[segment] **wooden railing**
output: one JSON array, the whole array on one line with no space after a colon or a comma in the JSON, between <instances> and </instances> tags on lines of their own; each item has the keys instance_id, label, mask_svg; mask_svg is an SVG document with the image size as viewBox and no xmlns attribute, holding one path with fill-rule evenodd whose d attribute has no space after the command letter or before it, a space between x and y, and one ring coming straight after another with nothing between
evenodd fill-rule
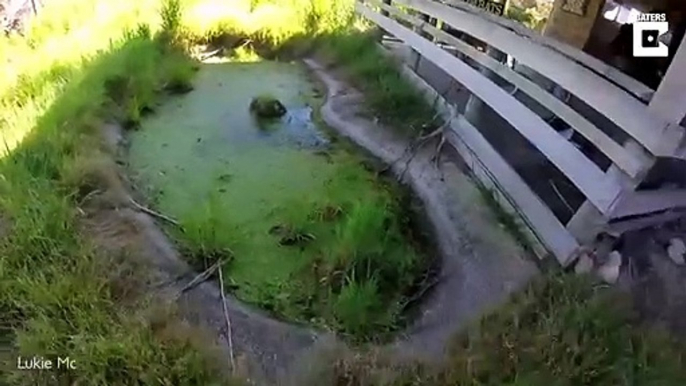
<instances>
[{"instance_id":1,"label":"wooden railing","mask_svg":"<svg viewBox=\"0 0 686 386\"><path fill-rule=\"evenodd\" d=\"M686 205L680 192L671 193L670 200L665 201L662 193L634 192L658 157L673 157L684 137L683 129L652 115L641 97L648 95L651 90L616 70L572 48L537 35L510 21L480 11L457 0L436 1L428 0L393 0L393 5L376 0L364 0L357 4L357 12L397 39L418 58L429 61L493 110L532 145L576 187L587 200L567 224L561 222L473 124L463 117L449 113L456 109L408 66L403 69L406 77L423 90L430 101L437 101L446 118L453 119L448 139L471 167L476 177L483 183L496 189L501 197L532 231L535 238L563 264L568 263L581 242L585 242L590 233L598 232L611 221L628 216L643 215ZM464 40L428 22L429 18L485 43L489 48L505 53L584 102L621 130L628 139L620 142L592 123L588 118L526 76ZM487 76L481 69L486 69L532 99L568 124L574 131L594 145L613 164L606 172L526 105ZM464 62L465 57L476 63L480 69Z\"/></svg>"}]
</instances>

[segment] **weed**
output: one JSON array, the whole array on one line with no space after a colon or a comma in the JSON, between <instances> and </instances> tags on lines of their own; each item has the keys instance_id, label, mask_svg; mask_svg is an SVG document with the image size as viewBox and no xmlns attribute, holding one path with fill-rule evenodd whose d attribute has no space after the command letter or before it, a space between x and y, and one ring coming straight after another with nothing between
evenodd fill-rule
<instances>
[{"instance_id":1,"label":"weed","mask_svg":"<svg viewBox=\"0 0 686 386\"><path fill-rule=\"evenodd\" d=\"M533 249L530 239L525 233L518 219L512 214L505 210L496 197L496 192L480 184L479 183L478 188L486 205L489 207L494 214L497 220L512 237L527 251L532 251Z\"/></svg>"},{"instance_id":2,"label":"weed","mask_svg":"<svg viewBox=\"0 0 686 386\"><path fill-rule=\"evenodd\" d=\"M353 276L346 279L346 283L337 296L332 308L333 313L340 330L348 334L358 337L370 337L378 333L378 326L387 327L393 323L394 316L392 313L392 307L390 308L385 304L374 279L360 282L356 280L353 272Z\"/></svg>"},{"instance_id":3,"label":"weed","mask_svg":"<svg viewBox=\"0 0 686 386\"><path fill-rule=\"evenodd\" d=\"M317 364L317 380L299 383L304 385L353 384L377 386L424 385L558 385L562 386L583 385L612 385L627 382L643 385L681 385L686 381L684 369L684 345L656 329L648 329L635 319L627 296L612 289L598 289L585 277L553 275L538 279L524 292L514 296L509 304L488 314L469 329L454 336L446 359L439 364L403 363L380 356L373 352L327 358L327 362Z\"/></svg>"},{"instance_id":4,"label":"weed","mask_svg":"<svg viewBox=\"0 0 686 386\"><path fill-rule=\"evenodd\" d=\"M409 135L417 135L428 129L425 124L431 122L434 115L432 106L426 102L420 92L401 76L398 66L394 61L383 54L378 48L375 33L348 30L343 33L334 33L321 36L317 45L322 55L332 58L343 71L350 75L352 79L365 93L365 98L371 110L383 121Z\"/></svg>"},{"instance_id":5,"label":"weed","mask_svg":"<svg viewBox=\"0 0 686 386\"><path fill-rule=\"evenodd\" d=\"M160 13L162 20L162 31L172 37L175 37L179 33L182 20L182 5L180 0L163 0L162 7Z\"/></svg>"},{"instance_id":6,"label":"weed","mask_svg":"<svg viewBox=\"0 0 686 386\"><path fill-rule=\"evenodd\" d=\"M224 260L233 259L233 253L229 247L235 242L238 229L233 235L224 231L233 227L227 223L227 218L220 217L222 212L218 210L219 200L218 195L213 195L195 210L185 215L181 219L182 234L180 238L183 252L193 265L201 269L205 269L220 259Z\"/></svg>"}]
</instances>

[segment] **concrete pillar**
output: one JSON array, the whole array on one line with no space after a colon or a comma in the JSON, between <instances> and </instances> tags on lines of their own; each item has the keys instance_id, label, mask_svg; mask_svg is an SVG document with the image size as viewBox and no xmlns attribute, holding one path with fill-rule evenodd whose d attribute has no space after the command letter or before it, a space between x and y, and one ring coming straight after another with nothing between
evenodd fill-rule
<instances>
[{"instance_id":1,"label":"concrete pillar","mask_svg":"<svg viewBox=\"0 0 686 386\"><path fill-rule=\"evenodd\" d=\"M481 126L481 120L484 118L483 113L485 103L472 94L466 104L464 115L472 124L478 128ZM488 47L485 52L490 56L501 63L505 62L507 58L507 55L491 47ZM484 68L479 71L486 77L492 79L497 78L497 76L485 68Z\"/></svg>"},{"instance_id":2,"label":"concrete pillar","mask_svg":"<svg viewBox=\"0 0 686 386\"><path fill-rule=\"evenodd\" d=\"M680 123L686 115L686 38L684 38L681 43L664 77L652 98L649 105L649 111L670 123Z\"/></svg>"},{"instance_id":3,"label":"concrete pillar","mask_svg":"<svg viewBox=\"0 0 686 386\"><path fill-rule=\"evenodd\" d=\"M555 0L551 13L544 29L543 35L550 37L568 44L582 50L589 37L597 16L604 4L606 0ZM578 14L574 12L583 13Z\"/></svg>"}]
</instances>

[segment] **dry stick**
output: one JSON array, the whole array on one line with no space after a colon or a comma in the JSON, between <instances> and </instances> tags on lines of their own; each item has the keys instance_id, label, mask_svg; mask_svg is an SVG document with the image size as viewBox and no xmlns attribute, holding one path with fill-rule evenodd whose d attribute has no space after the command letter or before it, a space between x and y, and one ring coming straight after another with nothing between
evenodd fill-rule
<instances>
[{"instance_id":1,"label":"dry stick","mask_svg":"<svg viewBox=\"0 0 686 386\"><path fill-rule=\"evenodd\" d=\"M445 141L444 131L452 122L457 115L457 111L454 106L448 105L450 109L450 115L439 128L428 134L418 138L406 148L402 155L396 160L391 163L384 171L390 168L394 164L405 156L410 151L410 156L406 161L402 170L398 177L399 180L402 180L411 162L422 147L432 139L435 137L440 136L440 140L435 151L440 153L444 145ZM453 81L443 92L436 96L434 103L434 105L438 103L440 99L445 97L456 85ZM432 160L437 167L441 157L437 154L432 155ZM440 115L440 111L437 111L429 122L429 124L435 121Z\"/></svg>"},{"instance_id":2,"label":"dry stick","mask_svg":"<svg viewBox=\"0 0 686 386\"><path fill-rule=\"evenodd\" d=\"M571 213L574 214L575 212L571 205L568 202L563 196L555 184L552 180L548 180L549 183L558 197Z\"/></svg>"},{"instance_id":3,"label":"dry stick","mask_svg":"<svg viewBox=\"0 0 686 386\"><path fill-rule=\"evenodd\" d=\"M404 168L407 169L407 166L414 157L415 153L430 139L442 133L443 126L429 134L420 137L410 143L399 157L391 162L386 168L382 169L379 173L384 173L393 167L396 163L402 159L409 153L411 159L407 161ZM444 98L452 89L456 87L456 83L451 81L450 85L441 93L435 98L434 105L439 102L439 98ZM425 126L431 124L437 120L441 115L440 111L436 111L430 120L424 124ZM402 179L402 176L398 179ZM451 119L455 117L451 117Z\"/></svg>"},{"instance_id":4,"label":"dry stick","mask_svg":"<svg viewBox=\"0 0 686 386\"><path fill-rule=\"evenodd\" d=\"M139 210L154 217L161 219L170 223L177 226L180 226L179 222L176 220L163 214L159 213L148 208L143 206L135 201L133 198L129 198L130 203L134 206Z\"/></svg>"},{"instance_id":5,"label":"dry stick","mask_svg":"<svg viewBox=\"0 0 686 386\"><path fill-rule=\"evenodd\" d=\"M397 179L402 180L411 162L422 147L432 139L436 137L440 137L440 141L436 148L435 152L431 159L437 167L440 160L439 155L444 145L445 141L444 130L450 125L457 114L453 107L450 117L436 130L422 137L418 138L418 144L414 148L410 157L406 161L402 171Z\"/></svg>"},{"instance_id":6,"label":"dry stick","mask_svg":"<svg viewBox=\"0 0 686 386\"><path fill-rule=\"evenodd\" d=\"M209 279L214 273L223 263L218 261L212 265L204 271L196 276L196 277L184 286L179 292L179 297L183 293L195 287L201 283Z\"/></svg>"},{"instance_id":7,"label":"dry stick","mask_svg":"<svg viewBox=\"0 0 686 386\"><path fill-rule=\"evenodd\" d=\"M221 296L223 311L226 323L227 333L227 339L229 348L230 360L232 371L235 371L235 364L233 347L232 334L231 323L226 304L222 270L219 268L219 276Z\"/></svg>"}]
</instances>

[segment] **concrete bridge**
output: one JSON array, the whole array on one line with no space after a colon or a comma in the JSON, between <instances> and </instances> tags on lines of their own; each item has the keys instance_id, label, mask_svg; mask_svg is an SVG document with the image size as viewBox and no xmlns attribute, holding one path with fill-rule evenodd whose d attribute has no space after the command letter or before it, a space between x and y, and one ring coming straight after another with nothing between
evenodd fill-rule
<instances>
[{"instance_id":1,"label":"concrete bridge","mask_svg":"<svg viewBox=\"0 0 686 386\"><path fill-rule=\"evenodd\" d=\"M686 115L686 44L670 44L678 49L657 87L653 88L583 50L593 46L594 29L606 5L604 0L557 0L543 34L460 0L385 0L361 0L357 5L357 12L386 32L382 45L392 55L401 61L404 75L416 85L451 123L444 136L466 162L475 178L494 192L501 205L516 216L527 231L538 255L553 254L563 266L572 263L581 246L591 244L599 234L607 232L616 234L674 219L686 214L686 130L682 124ZM634 1L645 8L649 1Z\"/></svg>"}]
</instances>

